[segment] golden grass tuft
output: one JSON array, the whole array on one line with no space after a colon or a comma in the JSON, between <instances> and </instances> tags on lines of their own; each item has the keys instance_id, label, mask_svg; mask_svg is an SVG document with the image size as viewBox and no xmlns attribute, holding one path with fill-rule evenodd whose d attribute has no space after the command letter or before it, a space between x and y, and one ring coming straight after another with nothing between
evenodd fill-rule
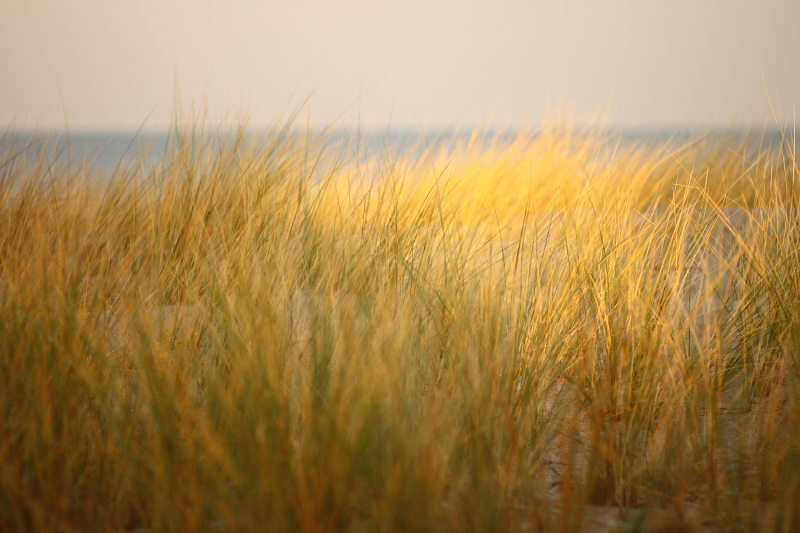
<instances>
[{"instance_id":1,"label":"golden grass tuft","mask_svg":"<svg viewBox=\"0 0 800 533\"><path fill-rule=\"evenodd\" d=\"M139 159L104 178L91 167L18 144L0 157L0 530L12 531L580 531L634 528L652 531L796 531L800 526L800 178L794 143L759 149L746 138L700 139L674 149L625 146L612 136L564 128L545 128L510 139L483 136L363 157L346 140L334 146L329 137L295 133L289 128L260 137L173 133L164 156L152 168Z\"/></svg>"}]
</instances>

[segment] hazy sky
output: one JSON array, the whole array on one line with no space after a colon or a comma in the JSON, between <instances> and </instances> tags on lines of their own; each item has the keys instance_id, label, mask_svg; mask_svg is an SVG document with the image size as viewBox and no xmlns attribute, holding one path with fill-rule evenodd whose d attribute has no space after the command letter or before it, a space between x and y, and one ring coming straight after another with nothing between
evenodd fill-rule
<instances>
[{"instance_id":1,"label":"hazy sky","mask_svg":"<svg viewBox=\"0 0 800 533\"><path fill-rule=\"evenodd\" d=\"M523 1L513 0L443 2L434 0L377 1L115 0L0 0L0 127L60 127L66 122L73 129L161 128L169 122L176 94L189 110L198 110L205 101L212 119L249 117L257 127L311 94L310 116L315 120L382 125L405 127L486 124L504 125L537 120L556 107L573 110L580 120L607 113L611 125L678 126L763 122L768 110L765 87L788 119L800 100L800 0Z\"/></svg>"}]
</instances>

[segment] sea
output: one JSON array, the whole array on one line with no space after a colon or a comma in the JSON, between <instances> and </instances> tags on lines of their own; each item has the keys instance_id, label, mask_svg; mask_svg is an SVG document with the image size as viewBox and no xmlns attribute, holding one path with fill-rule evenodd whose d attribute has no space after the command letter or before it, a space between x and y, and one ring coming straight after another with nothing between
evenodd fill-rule
<instances>
[{"instance_id":1,"label":"sea","mask_svg":"<svg viewBox=\"0 0 800 533\"><path fill-rule=\"evenodd\" d=\"M365 159L382 154L411 154L440 149L457 151L471 142L484 146L501 147L524 135L534 138L541 133L515 130L457 130L447 129L423 131L419 130L380 130L353 132L339 130L317 131L301 131L284 129L259 132L234 132L218 131L208 134L189 134L168 130L142 131L84 131L72 132L58 131L42 132L10 130L0 134L0 174L11 165L40 160L43 155L50 161L90 167L95 172L111 176L116 172L131 165L147 167L157 165L169 150L176 148L177 140L192 140L194 150L231 146L238 137L241 145L259 148L279 140L301 142L310 138L315 149L323 148L342 157ZM787 149L795 153L798 129L780 131L776 128L760 130L697 128L611 128L600 130L574 130L575 139L587 134L601 139L613 150L632 148L671 151L696 141L728 141L737 146L746 146L753 153Z\"/></svg>"}]
</instances>

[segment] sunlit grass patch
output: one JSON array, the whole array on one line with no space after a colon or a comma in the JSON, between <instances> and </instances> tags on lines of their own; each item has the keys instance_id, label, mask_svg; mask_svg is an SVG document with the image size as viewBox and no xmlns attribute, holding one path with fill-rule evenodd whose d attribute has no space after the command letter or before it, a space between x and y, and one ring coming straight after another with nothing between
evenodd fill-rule
<instances>
[{"instance_id":1,"label":"sunlit grass patch","mask_svg":"<svg viewBox=\"0 0 800 533\"><path fill-rule=\"evenodd\" d=\"M64 157L2 155L0 171L0 528L11 530L224 530L346 531L389 530L576 530L595 527L764 528L791 531L800 524L796 503L800 492L800 375L800 217L794 144L758 150L745 138L701 139L669 149L626 146L610 134L545 127L510 139L481 136L361 157L349 141L282 130L255 139L243 133L215 138L194 131L174 134L158 163L123 165L109 178Z\"/></svg>"}]
</instances>

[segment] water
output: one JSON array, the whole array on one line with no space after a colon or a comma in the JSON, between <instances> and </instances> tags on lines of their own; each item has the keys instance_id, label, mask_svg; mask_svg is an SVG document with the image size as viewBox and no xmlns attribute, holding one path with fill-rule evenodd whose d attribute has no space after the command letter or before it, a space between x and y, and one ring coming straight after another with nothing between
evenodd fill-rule
<instances>
[{"instance_id":1,"label":"water","mask_svg":"<svg viewBox=\"0 0 800 533\"><path fill-rule=\"evenodd\" d=\"M114 132L102 131L46 134L23 131L11 131L0 137L0 167L26 160L30 163L45 155L51 160L69 161L71 165L88 164L94 171L110 175L118 169L134 163L145 167L157 165L175 140L168 131ZM437 130L425 132L413 130L353 132L335 131L322 134L312 133L309 137L324 139L329 150L342 156L364 160L376 155L397 154L424 155L426 151L441 148L465 147L472 137L472 131ZM794 143L797 132L785 132L783 136L777 129L755 132L740 130L654 129L613 129L595 132L606 138L610 149L636 147L659 150L679 148L696 139L715 140L729 139L734 143L748 141L753 152L778 149L783 138L785 143ZM510 143L519 133L513 130L495 131L488 130L477 141L497 146ZM243 143L265 146L278 135L294 135L298 141L306 136L302 133L267 132L263 133L246 133ZM232 143L235 133L218 132L205 136L206 146L217 147Z\"/></svg>"}]
</instances>

